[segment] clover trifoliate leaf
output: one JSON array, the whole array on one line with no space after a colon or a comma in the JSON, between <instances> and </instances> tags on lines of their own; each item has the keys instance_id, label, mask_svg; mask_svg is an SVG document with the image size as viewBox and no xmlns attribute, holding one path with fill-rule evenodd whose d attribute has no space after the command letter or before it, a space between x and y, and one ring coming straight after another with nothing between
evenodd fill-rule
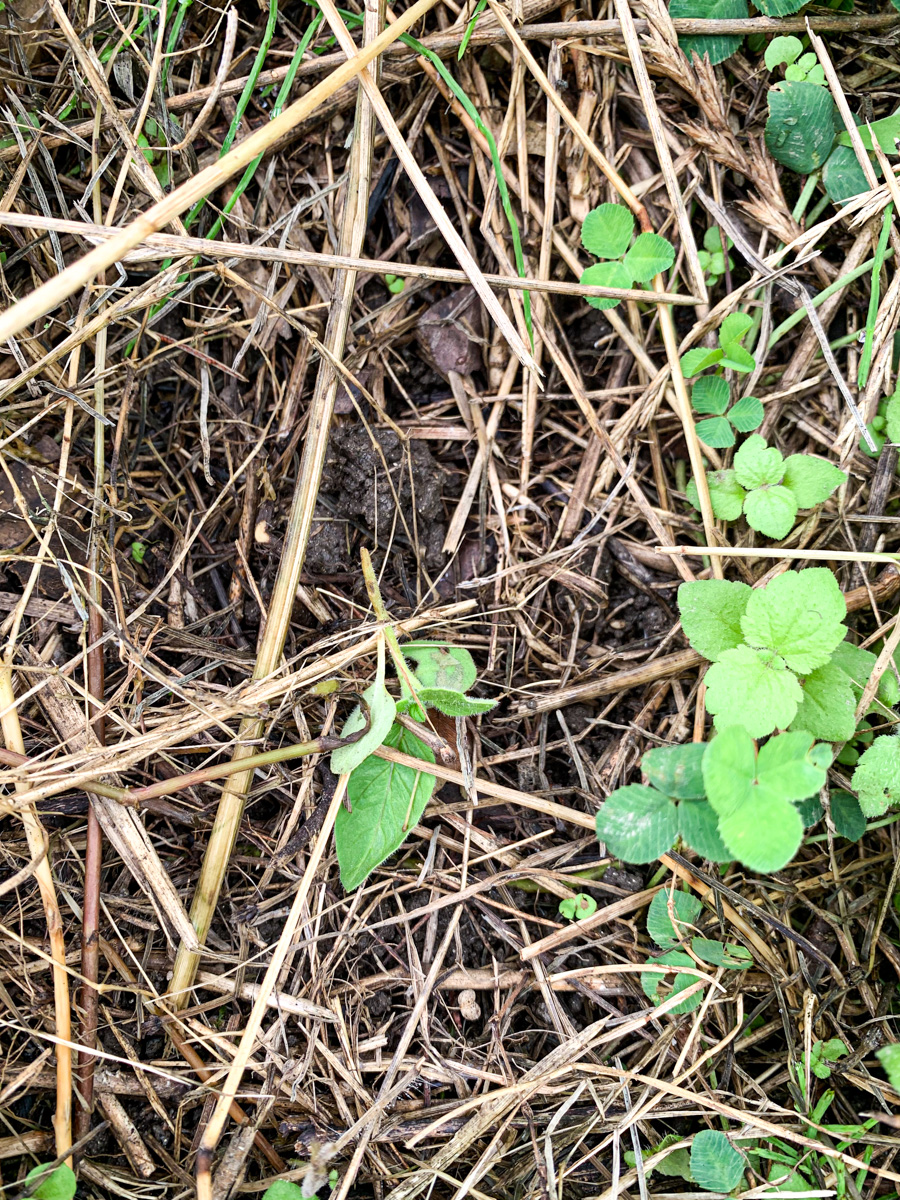
<instances>
[{"instance_id":1,"label":"clover trifoliate leaf","mask_svg":"<svg viewBox=\"0 0 900 1200\"><path fill-rule=\"evenodd\" d=\"M677 601L684 633L693 648L710 661L716 661L723 652L734 649L744 641L741 621L751 596L751 589L745 583L722 580L703 580L684 584L679 587Z\"/></svg>"},{"instance_id":2,"label":"clover trifoliate leaf","mask_svg":"<svg viewBox=\"0 0 900 1200\"><path fill-rule=\"evenodd\" d=\"M730 862L731 857L718 832L718 816L707 801L703 800L682 801L678 806L678 817L681 837L688 846L703 858L716 863Z\"/></svg>"},{"instance_id":3,"label":"clover trifoliate leaf","mask_svg":"<svg viewBox=\"0 0 900 1200\"><path fill-rule=\"evenodd\" d=\"M834 576L828 568L810 568L799 572L789 571L775 578L763 589L755 589L748 600L746 610L741 622L744 638L751 646L770 649L783 658L789 669L805 675L827 662L835 648L844 638L846 631L842 623L846 613L846 603Z\"/></svg>"},{"instance_id":4,"label":"clover trifoliate leaf","mask_svg":"<svg viewBox=\"0 0 900 1200\"><path fill-rule=\"evenodd\" d=\"M793 804L763 789L758 789L752 803L727 816L719 816L719 832L728 850L742 863L757 872L764 873L780 870L790 862L801 845L804 830L802 818Z\"/></svg>"},{"instance_id":5,"label":"clover trifoliate leaf","mask_svg":"<svg viewBox=\"0 0 900 1200\"><path fill-rule=\"evenodd\" d=\"M433 708L446 715L456 717L461 717L477 715L488 712L496 706L496 702L488 700L469 697L457 691L443 688L424 688L418 689L418 696L421 702L427 707Z\"/></svg>"},{"instance_id":6,"label":"clover trifoliate leaf","mask_svg":"<svg viewBox=\"0 0 900 1200\"><path fill-rule=\"evenodd\" d=\"M746 969L753 964L752 954L743 946L699 937L692 939L691 948L694 954L704 962L713 966L734 970Z\"/></svg>"},{"instance_id":7,"label":"clover trifoliate leaf","mask_svg":"<svg viewBox=\"0 0 900 1200\"><path fill-rule=\"evenodd\" d=\"M331 753L330 768L337 775L350 773L357 767L383 743L394 722L396 711L396 704L385 688L385 647L383 637L378 645L378 661L375 681L363 692L362 697L368 709L369 728L359 741L338 748ZM356 706L341 730L341 737L348 737L366 727L366 717L360 706Z\"/></svg>"},{"instance_id":8,"label":"clover trifoliate leaf","mask_svg":"<svg viewBox=\"0 0 900 1200\"><path fill-rule=\"evenodd\" d=\"M798 507L794 494L785 487L778 485L771 485L754 489L748 492L744 504L744 514L750 527L770 538L785 538L793 527Z\"/></svg>"},{"instance_id":9,"label":"clover trifoliate leaf","mask_svg":"<svg viewBox=\"0 0 900 1200\"><path fill-rule=\"evenodd\" d=\"M735 455L734 466L738 482L747 489L754 489L780 483L784 472L784 459L776 447L769 447L761 435L754 434L747 438Z\"/></svg>"},{"instance_id":10,"label":"clover trifoliate leaf","mask_svg":"<svg viewBox=\"0 0 900 1200\"><path fill-rule=\"evenodd\" d=\"M755 368L755 359L738 341L722 344L723 355L722 366L742 373L749 373Z\"/></svg>"},{"instance_id":11,"label":"clover trifoliate leaf","mask_svg":"<svg viewBox=\"0 0 900 1200\"><path fill-rule=\"evenodd\" d=\"M690 378L698 374L702 371L720 362L724 356L721 349L696 348L687 351L680 359L680 364L684 378Z\"/></svg>"},{"instance_id":12,"label":"clover trifoliate leaf","mask_svg":"<svg viewBox=\"0 0 900 1200\"><path fill-rule=\"evenodd\" d=\"M680 970L675 974L646 970L641 975L641 986L646 996L655 1004L659 1004L700 981L700 977L690 971ZM683 951L671 950L666 953L650 960L648 965L665 966L676 968L696 968L694 961ZM669 1015L680 1015L692 1011L703 1001L703 991L699 990L668 1010ZM664 995L666 985L672 980L668 995Z\"/></svg>"},{"instance_id":13,"label":"clover trifoliate leaf","mask_svg":"<svg viewBox=\"0 0 900 1200\"><path fill-rule=\"evenodd\" d=\"M890 807L900 803L900 738L892 735L878 736L861 757L850 782L858 795L860 808L867 819L882 815Z\"/></svg>"},{"instance_id":14,"label":"clover trifoliate leaf","mask_svg":"<svg viewBox=\"0 0 900 1200\"><path fill-rule=\"evenodd\" d=\"M712 1130L703 1130L695 1136L691 1151L691 1172L697 1184L706 1190L728 1193L734 1190L740 1184L745 1168L745 1161L742 1155L733 1147L724 1133Z\"/></svg>"},{"instance_id":15,"label":"clover trifoliate leaf","mask_svg":"<svg viewBox=\"0 0 900 1200\"><path fill-rule=\"evenodd\" d=\"M828 769L813 760L813 737L805 731L791 731L770 739L760 750L757 757L756 772L757 777L756 794L765 793L787 801L801 801L817 793L825 784Z\"/></svg>"},{"instance_id":16,"label":"clover trifoliate leaf","mask_svg":"<svg viewBox=\"0 0 900 1200\"><path fill-rule=\"evenodd\" d=\"M737 431L744 433L749 433L758 427L764 419L764 409L760 400L751 396L746 396L737 401L728 413L728 419Z\"/></svg>"},{"instance_id":17,"label":"clover trifoliate leaf","mask_svg":"<svg viewBox=\"0 0 900 1200\"><path fill-rule=\"evenodd\" d=\"M866 818L861 809L858 800L851 793L841 790L832 790L830 796L830 813L836 834L852 842L858 841L866 831Z\"/></svg>"},{"instance_id":18,"label":"clover trifoliate leaf","mask_svg":"<svg viewBox=\"0 0 900 1200\"><path fill-rule=\"evenodd\" d=\"M718 338L720 345L724 346L729 343L740 342L753 325L753 320L749 315L737 312L726 316L718 329Z\"/></svg>"},{"instance_id":19,"label":"clover trifoliate leaf","mask_svg":"<svg viewBox=\"0 0 900 1200\"><path fill-rule=\"evenodd\" d=\"M777 36L769 43L764 55L764 61L768 70L772 71L777 66L783 64L792 65L803 52L802 42L795 36L789 35L787 36Z\"/></svg>"},{"instance_id":20,"label":"clover trifoliate leaf","mask_svg":"<svg viewBox=\"0 0 900 1200\"><path fill-rule=\"evenodd\" d=\"M736 520L742 513L746 493L737 481L734 469L724 469L717 471L707 472L707 481L712 505L715 516L723 520ZM691 479L686 486L686 499L695 509L700 510L699 496L695 479Z\"/></svg>"},{"instance_id":21,"label":"clover trifoliate leaf","mask_svg":"<svg viewBox=\"0 0 900 1200\"><path fill-rule=\"evenodd\" d=\"M584 248L597 257L607 259L615 259L624 254L628 247L634 231L634 219L630 211L623 205L612 203L603 203L588 213L582 224L581 238Z\"/></svg>"},{"instance_id":22,"label":"clover trifoliate leaf","mask_svg":"<svg viewBox=\"0 0 900 1200\"><path fill-rule=\"evenodd\" d=\"M647 931L655 943L663 949L674 948L692 936L696 922L702 910L702 901L691 893L670 890L663 887L652 899L647 916ZM673 924L672 913L675 919Z\"/></svg>"},{"instance_id":23,"label":"clover trifoliate leaf","mask_svg":"<svg viewBox=\"0 0 900 1200\"><path fill-rule=\"evenodd\" d=\"M742 726L732 726L722 730L707 746L702 765L705 786L710 805L719 816L733 813L751 802L756 784L756 749L752 736Z\"/></svg>"},{"instance_id":24,"label":"clover trifoliate leaf","mask_svg":"<svg viewBox=\"0 0 900 1200\"><path fill-rule=\"evenodd\" d=\"M706 747L703 743L689 743L682 745L653 748L644 754L641 761L641 770L652 785L665 795L682 800L701 800L705 795L702 773L702 762Z\"/></svg>"},{"instance_id":25,"label":"clover trifoliate leaf","mask_svg":"<svg viewBox=\"0 0 900 1200\"><path fill-rule=\"evenodd\" d=\"M695 411L702 415L723 415L728 407L730 395L730 389L728 384L722 376L713 375L703 377L694 384L691 390L691 402Z\"/></svg>"},{"instance_id":26,"label":"clover trifoliate leaf","mask_svg":"<svg viewBox=\"0 0 900 1200\"><path fill-rule=\"evenodd\" d=\"M802 680L803 697L791 726L795 730L804 730L814 737L829 742L848 741L855 731L855 709L856 703L849 676L831 660L812 672Z\"/></svg>"},{"instance_id":27,"label":"clover trifoliate leaf","mask_svg":"<svg viewBox=\"0 0 900 1200\"><path fill-rule=\"evenodd\" d=\"M802 696L802 690L796 677L787 667L783 658L768 650L755 650L749 646L741 645L734 649L725 651L708 671L705 680L707 687L706 706L715 717L715 727L720 730L732 725L740 725L754 737L763 737L777 728L786 728L793 719Z\"/></svg>"},{"instance_id":28,"label":"clover trifoliate leaf","mask_svg":"<svg viewBox=\"0 0 900 1200\"><path fill-rule=\"evenodd\" d=\"M668 240L653 232L646 232L640 234L624 256L624 266L637 282L646 282L671 267L675 258L675 248Z\"/></svg>"},{"instance_id":29,"label":"clover trifoliate leaf","mask_svg":"<svg viewBox=\"0 0 900 1200\"><path fill-rule=\"evenodd\" d=\"M422 687L444 688L465 693L474 685L477 677L477 669L471 654L464 648L434 641L417 641L401 645L402 654L416 663L416 676Z\"/></svg>"},{"instance_id":30,"label":"clover trifoliate leaf","mask_svg":"<svg viewBox=\"0 0 900 1200\"><path fill-rule=\"evenodd\" d=\"M598 840L605 842L611 854L628 862L637 863L651 862L671 848L678 834L677 810L672 800L651 788L640 785L628 785L615 791L606 799L596 815L596 831Z\"/></svg>"},{"instance_id":31,"label":"clover trifoliate leaf","mask_svg":"<svg viewBox=\"0 0 900 1200\"><path fill-rule=\"evenodd\" d=\"M799 454L790 456L785 460L784 469L783 485L792 492L799 508L811 508L824 502L847 478L846 474L827 460L810 455Z\"/></svg>"},{"instance_id":32,"label":"clover trifoliate leaf","mask_svg":"<svg viewBox=\"0 0 900 1200\"><path fill-rule=\"evenodd\" d=\"M718 416L705 419L696 423L696 433L701 442L710 447L720 449L727 449L735 444L735 435L731 426L726 418Z\"/></svg>"},{"instance_id":33,"label":"clover trifoliate leaf","mask_svg":"<svg viewBox=\"0 0 900 1200\"><path fill-rule=\"evenodd\" d=\"M587 268L583 273L580 279L581 285L615 288L630 288L635 281L629 271L618 261L597 263ZM603 298L590 296L585 298L589 306L601 310L607 310L617 307L621 302L619 298Z\"/></svg>"},{"instance_id":34,"label":"clover trifoliate leaf","mask_svg":"<svg viewBox=\"0 0 900 1200\"><path fill-rule=\"evenodd\" d=\"M347 789L350 812L343 805L339 808L335 823L335 844L342 883L346 891L352 891L364 881L372 871L401 846L409 831L419 820L435 787L436 777L427 772L427 764L436 761L430 748L401 726L394 724L383 743L423 761L422 772L372 755L350 774Z\"/></svg>"}]
</instances>

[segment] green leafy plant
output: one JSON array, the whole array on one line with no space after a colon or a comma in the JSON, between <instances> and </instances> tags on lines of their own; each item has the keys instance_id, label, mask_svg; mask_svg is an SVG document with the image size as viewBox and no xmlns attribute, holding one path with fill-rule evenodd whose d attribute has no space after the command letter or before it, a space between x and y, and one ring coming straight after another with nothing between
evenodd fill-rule
<instances>
[{"instance_id":1,"label":"green leafy plant","mask_svg":"<svg viewBox=\"0 0 900 1200\"><path fill-rule=\"evenodd\" d=\"M362 550L363 573L376 616L384 623L378 642L376 675L345 723L340 736L363 735L333 751L330 766L335 774L348 774L347 805L340 808L335 823L335 843L343 887L349 891L360 885L371 872L401 846L410 828L418 822L434 790L437 778L426 769L436 759L427 741L434 740L425 725L428 708L456 718L481 714L494 707L494 702L466 696L478 676L474 662L467 650L439 642L419 641L400 646L381 599L368 553ZM422 762L422 770L383 759L374 753L384 744ZM400 698L396 701L386 689L386 655L389 652L399 684ZM421 736L396 720L399 715L420 726Z\"/></svg>"},{"instance_id":2,"label":"green leafy plant","mask_svg":"<svg viewBox=\"0 0 900 1200\"><path fill-rule=\"evenodd\" d=\"M735 453L734 467L706 473L714 515L725 520L737 520L743 512L750 527L771 538L783 538L791 531L799 510L812 508L825 502L846 479L847 475L826 460L813 455L795 454L785 459L776 447L770 447L762 436L753 433ZM699 509L699 498L695 480L690 480L685 495L694 508ZM740 428L733 414L744 403L743 399L729 414L730 421ZM700 432L704 422L697 426L699 436L710 445L725 444L710 441Z\"/></svg>"},{"instance_id":3,"label":"green leafy plant","mask_svg":"<svg viewBox=\"0 0 900 1200\"><path fill-rule=\"evenodd\" d=\"M857 793L860 807L865 817L872 818L883 815L888 809L900 804L900 739L895 735L884 735L875 738L870 747L861 755L851 780L852 786Z\"/></svg>"},{"instance_id":4,"label":"green leafy plant","mask_svg":"<svg viewBox=\"0 0 900 1200\"><path fill-rule=\"evenodd\" d=\"M744 397L729 409L730 386L722 375L712 375L699 378L691 390L691 402L695 411L706 416L705 420L696 423L697 436L708 446L716 448L729 448L735 444L735 430L742 433L749 433L760 425L764 417L763 404L755 397Z\"/></svg>"},{"instance_id":5,"label":"green leafy plant","mask_svg":"<svg viewBox=\"0 0 900 1200\"><path fill-rule=\"evenodd\" d=\"M845 1043L839 1038L833 1038L826 1041L818 1040L813 1043L809 1056L809 1064L810 1070L818 1079L826 1080L831 1077L833 1064L837 1062L839 1058L848 1054L849 1050ZM804 1066L798 1065L800 1072L804 1072ZM804 1054L804 1064L808 1055Z\"/></svg>"},{"instance_id":6,"label":"green leafy plant","mask_svg":"<svg viewBox=\"0 0 900 1200\"><path fill-rule=\"evenodd\" d=\"M732 313L724 319L717 332L718 347L714 348L699 347L687 351L681 358L680 363L685 378L691 378L712 367L716 367L720 373L726 368L745 373L752 371L756 363L753 355L742 346L743 339L752 327L754 321L745 313Z\"/></svg>"},{"instance_id":7,"label":"green leafy plant","mask_svg":"<svg viewBox=\"0 0 900 1200\"><path fill-rule=\"evenodd\" d=\"M815 84L824 85L825 81L824 69L818 63L816 54L812 52L804 53L803 42L794 35L777 36L769 43L764 56L765 65L770 71L781 65L785 65L785 79L792 81L808 81Z\"/></svg>"},{"instance_id":8,"label":"green leafy plant","mask_svg":"<svg viewBox=\"0 0 900 1200\"><path fill-rule=\"evenodd\" d=\"M648 910L647 921L648 934L663 953L650 960L652 966L678 968L667 996L662 995L667 975L657 970L642 972L641 985L646 995L655 1003L673 996L698 982L701 978L690 971L699 961L710 966L736 970L745 969L752 965L752 956L744 947L692 935L702 910L702 902L690 893L661 890L653 898ZM703 993L699 990L669 1010L675 1016L691 1011L702 1002ZM679 947L690 945L691 955Z\"/></svg>"},{"instance_id":9,"label":"green leafy plant","mask_svg":"<svg viewBox=\"0 0 900 1200\"><path fill-rule=\"evenodd\" d=\"M148 547L147 543L140 541L134 541L130 547L131 554L133 561L139 565L143 564Z\"/></svg>"},{"instance_id":10,"label":"green leafy plant","mask_svg":"<svg viewBox=\"0 0 900 1200\"><path fill-rule=\"evenodd\" d=\"M621 204L603 203L588 213L582 224L581 237L583 246L595 257L606 260L588 267L581 277L580 284L630 289L635 283L646 283L672 266L675 256L674 246L664 238L652 232L641 233L634 239L635 221L629 210ZM617 299L589 297L587 301L590 306L602 310L614 308L621 302Z\"/></svg>"},{"instance_id":11,"label":"green leafy plant","mask_svg":"<svg viewBox=\"0 0 900 1200\"><path fill-rule=\"evenodd\" d=\"M745 1158L731 1143L725 1134L714 1130L703 1130L695 1136L691 1147L690 1166L693 1179L704 1190L729 1193L738 1187L742 1180L746 1164Z\"/></svg>"},{"instance_id":12,"label":"green leafy plant","mask_svg":"<svg viewBox=\"0 0 900 1200\"><path fill-rule=\"evenodd\" d=\"M876 1056L887 1074L890 1085L896 1091L900 1091L900 1044L893 1043L883 1047L876 1052Z\"/></svg>"},{"instance_id":13,"label":"green leafy plant","mask_svg":"<svg viewBox=\"0 0 900 1200\"><path fill-rule=\"evenodd\" d=\"M393 296L403 292L405 285L404 279L394 274L389 273L384 276L385 284L388 290Z\"/></svg>"},{"instance_id":14,"label":"green leafy plant","mask_svg":"<svg viewBox=\"0 0 900 1200\"><path fill-rule=\"evenodd\" d=\"M690 1170L690 1152L688 1148L683 1147L673 1151L649 1168L650 1173L655 1172L664 1176L682 1178L689 1182L694 1182ZM642 1150L642 1160L648 1160L682 1140L679 1134L669 1134L664 1137L659 1144L650 1149ZM632 1151L625 1151L624 1158L626 1163L632 1167L636 1165L636 1154Z\"/></svg>"},{"instance_id":15,"label":"green leafy plant","mask_svg":"<svg viewBox=\"0 0 900 1200\"><path fill-rule=\"evenodd\" d=\"M844 643L846 604L834 576L826 568L811 568L778 576L764 588L751 589L744 583L709 579L681 585L677 598L683 630L693 648L713 663L705 677L707 688L706 704L718 729L739 725L753 737L763 737L779 728L801 729L826 741L846 741L854 735L857 697L853 681L868 681L863 672L868 659L859 660L858 648Z\"/></svg>"},{"instance_id":16,"label":"green leafy plant","mask_svg":"<svg viewBox=\"0 0 900 1200\"><path fill-rule=\"evenodd\" d=\"M704 233L703 244L703 249L698 251L698 261L710 286L715 286L725 274L726 270L734 270L734 261L727 251L731 249L733 245L732 240L721 233L718 227L713 226Z\"/></svg>"},{"instance_id":17,"label":"green leafy plant","mask_svg":"<svg viewBox=\"0 0 900 1200\"><path fill-rule=\"evenodd\" d=\"M47 1174L48 1166L42 1163L29 1171L24 1181L25 1187L28 1188L40 1179L40 1184L29 1194L36 1200L72 1200L76 1193L77 1181L74 1171L66 1164L59 1165Z\"/></svg>"},{"instance_id":18,"label":"green leafy plant","mask_svg":"<svg viewBox=\"0 0 900 1200\"><path fill-rule=\"evenodd\" d=\"M579 893L574 896L562 899L559 905L559 913L569 920L582 920L594 914L597 910L597 901L591 896L584 893Z\"/></svg>"}]
</instances>

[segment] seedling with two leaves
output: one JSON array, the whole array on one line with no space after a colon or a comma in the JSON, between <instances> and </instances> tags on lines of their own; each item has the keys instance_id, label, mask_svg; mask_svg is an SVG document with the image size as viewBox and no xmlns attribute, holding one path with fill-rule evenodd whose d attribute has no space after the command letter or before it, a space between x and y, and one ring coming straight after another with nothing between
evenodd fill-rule
<instances>
[{"instance_id":1,"label":"seedling with two leaves","mask_svg":"<svg viewBox=\"0 0 900 1200\"><path fill-rule=\"evenodd\" d=\"M764 59L767 69L772 71L781 64L785 66L784 78L790 81L808 81L814 84L825 85L824 68L820 65L815 52L804 52L803 41L792 35L774 37L766 49Z\"/></svg>"},{"instance_id":2,"label":"seedling with two leaves","mask_svg":"<svg viewBox=\"0 0 900 1200\"><path fill-rule=\"evenodd\" d=\"M401 846L410 828L418 822L434 790L436 777L427 771L427 764L436 762L434 748L442 743L426 725L428 709L459 718L486 713L495 703L465 695L474 684L478 673L469 651L443 642L418 641L400 645L381 598L367 551L362 550L363 573L374 611L383 624L378 641L376 677L346 721L341 734L343 738L364 731L357 741L340 746L331 755L331 770L336 774L348 774L347 805L339 810L335 824L335 843L343 887L349 891L360 885L372 871ZM375 753L381 746L391 747L422 762L421 770L383 759ZM400 697L396 701L386 688L386 659L389 654L399 685Z\"/></svg>"},{"instance_id":3,"label":"seedling with two leaves","mask_svg":"<svg viewBox=\"0 0 900 1200\"><path fill-rule=\"evenodd\" d=\"M614 203L604 203L587 214L582 225L581 238L583 246L595 257L604 260L587 268L581 276L580 284L618 288L632 288L635 283L644 284L671 267L675 258L674 246L664 238L652 232L642 232L634 239L635 225L633 216L625 206ZM617 299L589 297L587 302L590 306L602 310L614 308L621 302Z\"/></svg>"},{"instance_id":4,"label":"seedling with two leaves","mask_svg":"<svg viewBox=\"0 0 900 1200\"><path fill-rule=\"evenodd\" d=\"M591 896L584 893L580 893L564 899L559 903L559 913L568 920L583 920L593 915L597 910L597 901Z\"/></svg>"},{"instance_id":5,"label":"seedling with two leaves","mask_svg":"<svg viewBox=\"0 0 900 1200\"><path fill-rule=\"evenodd\" d=\"M771 538L783 538L791 531L799 509L813 508L825 502L846 480L847 475L826 460L813 455L795 454L785 459L776 447L769 447L762 435L752 434L735 453L734 467L706 473L713 513L722 520L736 520L743 514L751 528ZM686 497L695 509L700 507L696 481L692 479L686 489ZM726 445L724 433L720 441L711 441L703 430L713 422L702 422L697 425L698 436L709 445ZM735 425L734 414L746 401L742 399L728 416ZM694 393L702 383L717 383L716 377L695 384ZM712 435L719 436L715 428Z\"/></svg>"}]
</instances>

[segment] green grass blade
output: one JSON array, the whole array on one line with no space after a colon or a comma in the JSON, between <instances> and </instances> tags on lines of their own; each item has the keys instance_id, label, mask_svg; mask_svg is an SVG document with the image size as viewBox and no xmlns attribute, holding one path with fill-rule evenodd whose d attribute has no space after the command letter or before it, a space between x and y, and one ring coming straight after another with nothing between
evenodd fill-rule
<instances>
[{"instance_id":1,"label":"green grass blade","mask_svg":"<svg viewBox=\"0 0 900 1200\"><path fill-rule=\"evenodd\" d=\"M893 203L888 203L884 211L882 227L873 262L872 279L865 331L865 341L858 369L858 388L865 387L869 374L874 347L874 333L880 298L880 273L885 257L893 210Z\"/></svg>"},{"instance_id":2,"label":"green grass blade","mask_svg":"<svg viewBox=\"0 0 900 1200\"><path fill-rule=\"evenodd\" d=\"M456 60L460 61L464 55L481 14L487 6L487 0L478 0L478 3L468 24L459 48Z\"/></svg>"}]
</instances>

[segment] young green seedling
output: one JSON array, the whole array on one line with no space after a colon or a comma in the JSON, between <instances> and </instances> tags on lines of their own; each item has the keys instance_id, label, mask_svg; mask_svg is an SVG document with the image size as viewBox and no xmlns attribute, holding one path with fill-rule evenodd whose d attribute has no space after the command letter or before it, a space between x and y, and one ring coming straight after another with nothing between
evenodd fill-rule
<instances>
[{"instance_id":1,"label":"young green seedling","mask_svg":"<svg viewBox=\"0 0 900 1200\"><path fill-rule=\"evenodd\" d=\"M674 246L664 238L652 232L643 232L634 239L635 223L632 214L622 205L606 202L588 213L582 225L581 238L583 246L596 257L605 260L587 268L580 280L581 284L619 288L631 288L635 283L645 284L672 266L675 256ZM587 303L592 307L603 310L616 307L621 301L614 298L588 298Z\"/></svg>"},{"instance_id":2,"label":"young green seedling","mask_svg":"<svg viewBox=\"0 0 900 1200\"><path fill-rule=\"evenodd\" d=\"M746 439L735 455L733 468L706 473L714 514L722 520L737 520L743 512L750 527L772 538L783 538L791 531L799 510L812 508L825 502L846 479L847 475L826 460L812 455L796 454L784 459L777 447L770 447L760 435L754 434ZM695 480L690 480L685 496L694 507L700 509Z\"/></svg>"},{"instance_id":3,"label":"young green seedling","mask_svg":"<svg viewBox=\"0 0 900 1200\"><path fill-rule=\"evenodd\" d=\"M888 809L900 804L900 739L895 735L884 735L874 739L870 747L861 755L851 780L852 786L857 793L860 807L865 817L874 818L883 815Z\"/></svg>"},{"instance_id":4,"label":"young green seedling","mask_svg":"<svg viewBox=\"0 0 900 1200\"><path fill-rule=\"evenodd\" d=\"M723 237L718 227L713 226L704 233L703 249L698 251L698 261L710 286L715 286L728 270L733 270L735 265L731 256L726 253L734 245L730 238L725 237L724 242L726 249L723 249Z\"/></svg>"},{"instance_id":5,"label":"young green seedling","mask_svg":"<svg viewBox=\"0 0 900 1200\"><path fill-rule=\"evenodd\" d=\"M723 375L719 375L702 376L691 388L691 402L695 411L709 418L696 423L697 436L709 447L727 449L736 444L735 432L748 433L757 428L763 421L764 411L762 403L755 397L742 397L729 411L730 387Z\"/></svg>"},{"instance_id":6,"label":"young green seedling","mask_svg":"<svg viewBox=\"0 0 900 1200\"><path fill-rule=\"evenodd\" d=\"M743 339L752 327L753 319L745 313L733 313L724 319L717 332L718 348L699 347L687 351L681 358L681 367L685 378L691 378L712 367L718 368L719 372L726 368L745 373L752 371L755 365L754 357L741 344Z\"/></svg>"},{"instance_id":7,"label":"young green seedling","mask_svg":"<svg viewBox=\"0 0 900 1200\"><path fill-rule=\"evenodd\" d=\"M347 806L340 809L335 822L335 843L343 887L349 892L361 884L375 868L400 847L410 829L418 822L434 790L437 778L426 769L436 759L428 741L436 741L426 725L428 708L456 718L489 712L495 703L465 695L475 682L478 673L469 651L439 642L417 641L401 646L383 604L368 552L362 549L363 574L376 617L384 624L377 643L376 679L362 694L362 703L353 709L340 734L343 738L366 729L359 741L337 748L331 755L331 771L348 775ZM422 771L384 759L374 753L383 745L422 761ZM398 701L389 694L385 682L387 653L391 658L401 694Z\"/></svg>"},{"instance_id":8,"label":"young green seedling","mask_svg":"<svg viewBox=\"0 0 900 1200\"><path fill-rule=\"evenodd\" d=\"M40 1164L30 1170L23 1181L25 1188L33 1200L72 1200L76 1193L77 1185L76 1175L70 1166L63 1164L49 1171L47 1164ZM42 1180L34 1190L30 1190L38 1180Z\"/></svg>"},{"instance_id":9,"label":"young green seedling","mask_svg":"<svg viewBox=\"0 0 900 1200\"><path fill-rule=\"evenodd\" d=\"M793 35L775 37L767 47L764 57L766 67L771 71L780 65L785 65L785 79L792 81L808 81L814 84L825 85L824 69L818 62L817 56L812 52L804 53L802 41Z\"/></svg>"},{"instance_id":10,"label":"young green seedling","mask_svg":"<svg viewBox=\"0 0 900 1200\"><path fill-rule=\"evenodd\" d=\"M562 899L559 905L559 913L569 920L582 920L594 914L597 910L597 901L591 896L584 893L579 893L574 896Z\"/></svg>"}]
</instances>

